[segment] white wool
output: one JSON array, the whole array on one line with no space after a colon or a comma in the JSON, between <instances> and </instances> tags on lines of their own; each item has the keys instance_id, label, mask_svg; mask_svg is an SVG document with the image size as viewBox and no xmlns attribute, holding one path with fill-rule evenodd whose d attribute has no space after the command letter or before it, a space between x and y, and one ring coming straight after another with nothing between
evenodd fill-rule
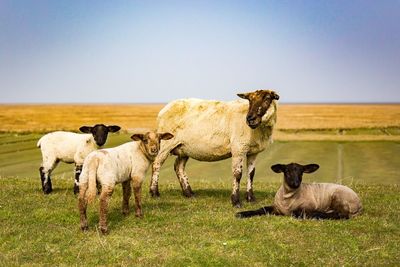
<instances>
[{"instance_id":1,"label":"white wool","mask_svg":"<svg viewBox=\"0 0 400 267\"><path fill-rule=\"evenodd\" d=\"M53 166L55 160L62 161L66 163L74 163L77 165L82 165L85 158L88 154L98 148L92 135L61 131L56 131L45 135L38 141L37 146L41 149L43 160L42 166L46 169L52 169L52 164Z\"/></svg>"},{"instance_id":2,"label":"white wool","mask_svg":"<svg viewBox=\"0 0 400 267\"><path fill-rule=\"evenodd\" d=\"M145 176L147 170L152 161L147 158L140 146L140 142L129 142L116 147L94 151L88 155L84 162L82 172L80 178L80 188L88 186L88 194L96 191L96 188L91 187L90 177L91 173L95 179L103 186L105 186L111 189L117 184L132 179L133 182L141 183Z\"/></svg>"}]
</instances>

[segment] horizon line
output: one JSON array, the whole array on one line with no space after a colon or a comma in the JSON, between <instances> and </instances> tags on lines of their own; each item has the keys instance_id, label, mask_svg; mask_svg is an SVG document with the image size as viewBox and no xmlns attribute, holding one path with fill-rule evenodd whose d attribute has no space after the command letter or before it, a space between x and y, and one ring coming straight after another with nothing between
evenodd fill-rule
<instances>
[{"instance_id":1,"label":"horizon line","mask_svg":"<svg viewBox=\"0 0 400 267\"><path fill-rule=\"evenodd\" d=\"M0 102L0 105L165 105L170 102ZM396 102L278 102L279 104L302 105L348 105L395 105L400 104L400 100ZM220 101L223 102L231 102L229 101Z\"/></svg>"}]
</instances>

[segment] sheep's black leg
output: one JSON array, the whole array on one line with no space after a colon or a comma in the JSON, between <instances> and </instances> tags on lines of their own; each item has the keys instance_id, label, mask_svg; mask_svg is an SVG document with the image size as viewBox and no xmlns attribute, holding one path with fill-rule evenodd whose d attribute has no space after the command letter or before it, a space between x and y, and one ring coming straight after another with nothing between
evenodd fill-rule
<instances>
[{"instance_id":1,"label":"sheep's black leg","mask_svg":"<svg viewBox=\"0 0 400 267\"><path fill-rule=\"evenodd\" d=\"M303 210L297 210L292 213L293 218L294 217L302 219L301 218L307 219L305 218L312 219L322 219L320 220L327 219L331 219L335 220L340 219L346 219L350 218L348 216L344 216L340 214L337 212L331 212L329 213L317 211L307 212Z\"/></svg>"},{"instance_id":2,"label":"sheep's black leg","mask_svg":"<svg viewBox=\"0 0 400 267\"><path fill-rule=\"evenodd\" d=\"M274 209L273 206L266 206L256 210L244 211L236 213L236 217L239 218L246 218L255 216L259 216L268 214L272 214L274 213Z\"/></svg>"},{"instance_id":3,"label":"sheep's black leg","mask_svg":"<svg viewBox=\"0 0 400 267\"><path fill-rule=\"evenodd\" d=\"M75 168L75 176L74 187L73 191L74 189L74 194L78 194L79 192L79 179L82 169L82 165L76 165Z\"/></svg>"},{"instance_id":4,"label":"sheep's black leg","mask_svg":"<svg viewBox=\"0 0 400 267\"><path fill-rule=\"evenodd\" d=\"M44 194L50 194L52 191L52 185L50 176L50 172L48 170L47 173L44 171L44 167L40 167L39 169L42 186L42 191L43 189Z\"/></svg>"},{"instance_id":5,"label":"sheep's black leg","mask_svg":"<svg viewBox=\"0 0 400 267\"><path fill-rule=\"evenodd\" d=\"M346 219L350 218L347 216L343 216L337 212L333 212L329 213L320 212L316 211L317 212L313 212L307 215L307 217L317 219L335 219L333 220L342 219Z\"/></svg>"}]
</instances>

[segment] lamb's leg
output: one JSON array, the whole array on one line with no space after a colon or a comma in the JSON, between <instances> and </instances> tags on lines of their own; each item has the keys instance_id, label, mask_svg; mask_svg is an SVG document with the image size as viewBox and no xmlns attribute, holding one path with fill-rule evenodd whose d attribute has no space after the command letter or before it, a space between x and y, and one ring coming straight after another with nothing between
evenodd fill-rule
<instances>
[{"instance_id":1,"label":"lamb's leg","mask_svg":"<svg viewBox=\"0 0 400 267\"><path fill-rule=\"evenodd\" d=\"M232 156L232 163L233 183L233 188L231 197L231 201L233 206L239 208L241 207L239 190L240 192L240 182L242 175L243 166L244 158L243 156Z\"/></svg>"},{"instance_id":2,"label":"lamb's leg","mask_svg":"<svg viewBox=\"0 0 400 267\"><path fill-rule=\"evenodd\" d=\"M272 214L274 213L274 209L273 206L266 206L256 210L244 211L236 213L236 217L239 218L246 218L255 216L259 216L268 214Z\"/></svg>"},{"instance_id":3,"label":"lamb's leg","mask_svg":"<svg viewBox=\"0 0 400 267\"><path fill-rule=\"evenodd\" d=\"M311 212L306 214L307 219L308 218L319 219L331 219L335 220L340 219L346 219L350 218L347 216L343 216L337 212L332 212L328 213L315 211L316 212Z\"/></svg>"},{"instance_id":4,"label":"lamb's leg","mask_svg":"<svg viewBox=\"0 0 400 267\"><path fill-rule=\"evenodd\" d=\"M135 216L141 218L143 217L143 215L141 203L141 193L142 181L144 180L138 177L134 177L133 180L133 186L135 201Z\"/></svg>"},{"instance_id":5,"label":"lamb's leg","mask_svg":"<svg viewBox=\"0 0 400 267\"><path fill-rule=\"evenodd\" d=\"M186 156L178 156L175 161L174 168L175 171L178 179L180 183L182 189L183 195L187 197L191 197L195 195L194 194L188 181L188 177L185 171L185 167L187 162L189 158Z\"/></svg>"},{"instance_id":6,"label":"lamb's leg","mask_svg":"<svg viewBox=\"0 0 400 267\"><path fill-rule=\"evenodd\" d=\"M59 161L55 158L45 158L42 165L39 169L41 179L42 187L44 194L48 194L52 192L52 185L51 178L50 176L53 169L57 166L58 162Z\"/></svg>"},{"instance_id":7,"label":"lamb's leg","mask_svg":"<svg viewBox=\"0 0 400 267\"><path fill-rule=\"evenodd\" d=\"M81 185L81 189L79 193L78 200L78 204L80 215L80 226L82 231L84 231L88 230L88 225L86 212L87 208L87 201L85 197L86 192L87 188L87 184L83 185Z\"/></svg>"},{"instance_id":8,"label":"lamb's leg","mask_svg":"<svg viewBox=\"0 0 400 267\"><path fill-rule=\"evenodd\" d=\"M255 162L257 155L257 154L253 155L248 155L247 158L247 171L248 177L247 181L246 200L249 202L253 202L256 200L254 195L253 192L253 181L255 174Z\"/></svg>"},{"instance_id":9,"label":"lamb's leg","mask_svg":"<svg viewBox=\"0 0 400 267\"><path fill-rule=\"evenodd\" d=\"M152 197L159 197L160 195L158 187L158 181L159 177L160 169L163 164L168 157L170 151L168 150L164 150L164 151L159 153L156 158L152 165L152 175L150 185L150 193Z\"/></svg>"},{"instance_id":10,"label":"lamb's leg","mask_svg":"<svg viewBox=\"0 0 400 267\"><path fill-rule=\"evenodd\" d=\"M73 188L74 194L80 193L79 192L79 179L82 169L82 165L75 165L75 174L74 189Z\"/></svg>"},{"instance_id":11,"label":"lamb's leg","mask_svg":"<svg viewBox=\"0 0 400 267\"><path fill-rule=\"evenodd\" d=\"M122 209L122 213L125 215L129 214L129 202L131 195L131 180L129 180L122 183L123 191L123 196Z\"/></svg>"},{"instance_id":12,"label":"lamb's leg","mask_svg":"<svg viewBox=\"0 0 400 267\"><path fill-rule=\"evenodd\" d=\"M100 229L103 234L106 234L108 231L107 224L107 220L108 204L109 200L112 195L113 191L113 188L108 186L103 186L102 189L102 191L100 195L100 210L99 215L100 213L99 223Z\"/></svg>"}]
</instances>

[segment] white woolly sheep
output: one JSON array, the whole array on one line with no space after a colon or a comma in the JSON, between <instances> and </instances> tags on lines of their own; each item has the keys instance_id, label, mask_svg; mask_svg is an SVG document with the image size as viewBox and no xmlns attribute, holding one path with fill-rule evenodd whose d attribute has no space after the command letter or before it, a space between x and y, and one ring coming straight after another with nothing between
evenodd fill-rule
<instances>
[{"instance_id":1,"label":"white woolly sheep","mask_svg":"<svg viewBox=\"0 0 400 267\"><path fill-rule=\"evenodd\" d=\"M101 185L100 202L100 229L102 233L107 233L107 217L108 201L112 194L116 184L122 183L123 191L123 200L122 211L124 215L129 214L129 200L131 193L131 182L134 188L136 215L138 217L142 217L141 200L141 186L148 168L158 153L160 145L160 141L170 139L174 136L169 133L160 133L149 132L145 134L135 134L131 136L132 139L139 142L129 142L113 148L97 150L89 154L85 160L83 167L79 185L79 200L80 224L83 231L87 230L88 226L86 214L87 204L93 201L96 195L96 181Z\"/></svg>"},{"instance_id":2,"label":"white woolly sheep","mask_svg":"<svg viewBox=\"0 0 400 267\"><path fill-rule=\"evenodd\" d=\"M284 172L284 182L276 194L273 205L264 207L257 210L245 211L237 213L236 216L242 218L268 214L281 215L301 217L328 219L349 219L359 214L362 209L362 204L357 194L350 188L342 185L330 183L314 183L310 184L302 183L302 173L311 173L315 171L320 167L316 164L302 165L296 163L292 163L287 165L279 164L274 165L270 168L277 173Z\"/></svg>"},{"instance_id":3,"label":"white woolly sheep","mask_svg":"<svg viewBox=\"0 0 400 267\"><path fill-rule=\"evenodd\" d=\"M254 201L253 186L253 180L255 173L255 161L257 154L265 150L272 141L272 134L277 115L277 101L279 97L274 91L268 90L256 90L258 91L237 95L249 101L241 100L227 102L202 100L198 99L184 99L171 102L160 111L157 118L158 130L162 132L166 131L174 134L174 138L162 144L160 151L153 164L153 171L150 192L152 196L159 196L158 185L158 179L160 168L171 152L177 156L174 167L184 195L190 198L193 194L185 170L185 165L190 157L200 161L217 161L232 157L233 188L231 197L231 201L234 206L240 207L239 188L244 164L247 163L247 172L248 176L246 197L247 201Z\"/></svg>"},{"instance_id":4,"label":"white woolly sheep","mask_svg":"<svg viewBox=\"0 0 400 267\"><path fill-rule=\"evenodd\" d=\"M85 157L91 152L97 149L105 144L109 132L116 132L120 130L120 126L106 126L102 124L97 124L92 127L90 126L84 126L80 127L80 131L86 134L73 133L73 132L58 131L49 133L40 138L36 146L41 149L42 155L42 163L39 169L42 185L42 189L45 194L48 194L52 192L51 173L60 161L67 163L75 163L75 171L74 194L78 193L79 187L79 177Z\"/></svg>"}]
</instances>

